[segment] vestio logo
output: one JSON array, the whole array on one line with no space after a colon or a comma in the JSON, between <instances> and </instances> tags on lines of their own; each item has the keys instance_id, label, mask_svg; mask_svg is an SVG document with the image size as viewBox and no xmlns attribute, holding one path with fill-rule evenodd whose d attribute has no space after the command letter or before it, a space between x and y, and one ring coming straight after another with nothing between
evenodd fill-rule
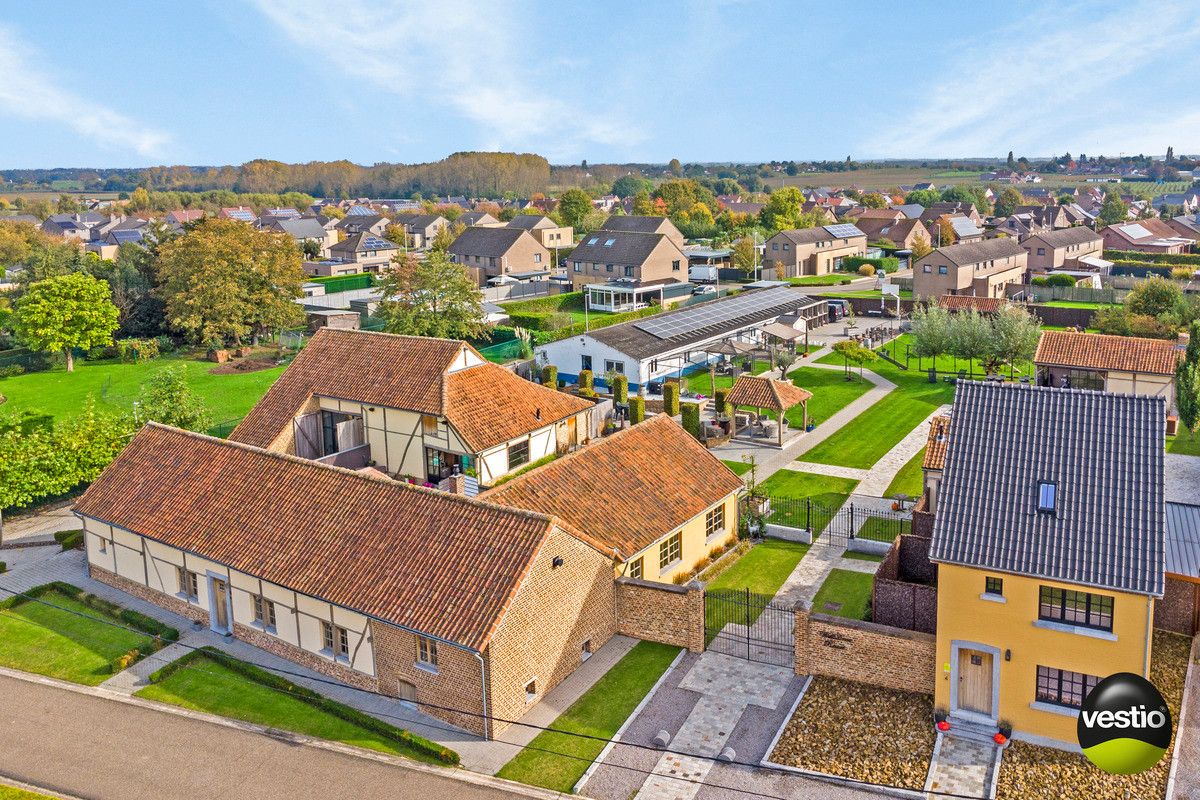
<instances>
[{"instance_id":1,"label":"vestio logo","mask_svg":"<svg viewBox=\"0 0 1200 800\"><path fill-rule=\"evenodd\" d=\"M1172 724L1170 712L1162 695L1152 683L1138 675L1130 673L1118 673L1101 680L1084 700L1078 719L1077 732L1079 743L1085 756L1099 768L1114 774L1135 774L1150 769L1162 758L1171 740Z\"/></svg>"}]
</instances>

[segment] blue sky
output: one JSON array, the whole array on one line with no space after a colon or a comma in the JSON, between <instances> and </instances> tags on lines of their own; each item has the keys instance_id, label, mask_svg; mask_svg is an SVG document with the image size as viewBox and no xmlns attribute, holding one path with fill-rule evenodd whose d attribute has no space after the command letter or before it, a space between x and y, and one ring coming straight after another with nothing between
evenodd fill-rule
<instances>
[{"instance_id":1,"label":"blue sky","mask_svg":"<svg viewBox=\"0 0 1200 800\"><path fill-rule=\"evenodd\" d=\"M753 161L777 159L954 157L1026 154L1200 151L1194 55L1200 45L1200 17L1188 0L1068 3L817 2L504 2L353 0L221 0L160 4L118 0L54 4L6 3L0 9L0 168L240 163L258 157L286 160L428 161L462 149L539 152L557 163L622 161Z\"/></svg>"}]
</instances>

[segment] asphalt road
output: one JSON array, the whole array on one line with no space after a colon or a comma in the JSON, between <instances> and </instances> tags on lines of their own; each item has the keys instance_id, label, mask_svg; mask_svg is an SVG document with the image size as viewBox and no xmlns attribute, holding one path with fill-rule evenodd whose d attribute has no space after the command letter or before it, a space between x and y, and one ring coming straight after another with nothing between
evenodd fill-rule
<instances>
[{"instance_id":1,"label":"asphalt road","mask_svg":"<svg viewBox=\"0 0 1200 800\"><path fill-rule=\"evenodd\" d=\"M90 800L221 798L225 800L318 800L386 797L390 800L431 800L438 797L468 800L513 800L527 796L394 765L282 741L267 736L0 675L0 774L25 783Z\"/></svg>"}]
</instances>

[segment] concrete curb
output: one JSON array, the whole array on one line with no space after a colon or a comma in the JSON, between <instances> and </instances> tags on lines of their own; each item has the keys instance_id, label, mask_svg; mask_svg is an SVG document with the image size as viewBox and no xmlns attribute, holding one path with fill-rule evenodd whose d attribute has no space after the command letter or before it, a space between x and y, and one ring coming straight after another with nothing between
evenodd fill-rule
<instances>
[{"instance_id":1,"label":"concrete curb","mask_svg":"<svg viewBox=\"0 0 1200 800\"><path fill-rule=\"evenodd\" d=\"M1175 739L1169 772L1164 794L1165 800L1173 800L1175 793L1175 784L1179 758L1180 744L1181 735L1185 728L1184 722L1187 715L1188 703L1192 680L1195 669L1197 650L1197 642L1194 638L1189 653L1189 662L1185 677L1185 685L1181 700L1180 718L1175 721Z\"/></svg>"},{"instance_id":2,"label":"concrete curb","mask_svg":"<svg viewBox=\"0 0 1200 800\"><path fill-rule=\"evenodd\" d=\"M5 773L0 773L0 787L6 787L32 793L46 795L61 800L85 800L77 796L52 789L26 783L7 776Z\"/></svg>"},{"instance_id":3,"label":"concrete curb","mask_svg":"<svg viewBox=\"0 0 1200 800\"><path fill-rule=\"evenodd\" d=\"M464 768L443 767L269 727L155 702L95 687L82 686L57 679L0 667L0 675L11 678L110 701L139 707L151 711L170 714L206 723L264 736L291 744L319 749L369 761L373 761L411 770L522 795L539 800L557 800L561 798L578 797L468 771Z\"/></svg>"}]
</instances>

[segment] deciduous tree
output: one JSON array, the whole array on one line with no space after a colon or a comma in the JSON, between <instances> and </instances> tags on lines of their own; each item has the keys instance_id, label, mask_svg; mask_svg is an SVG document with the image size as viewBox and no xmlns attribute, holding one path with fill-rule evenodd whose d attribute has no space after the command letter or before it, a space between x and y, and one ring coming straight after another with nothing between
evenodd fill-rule
<instances>
[{"instance_id":1,"label":"deciduous tree","mask_svg":"<svg viewBox=\"0 0 1200 800\"><path fill-rule=\"evenodd\" d=\"M458 339L476 337L485 330L481 293L475 283L461 266L452 262L444 252L431 251L424 260L411 256L386 273L380 284L382 298L378 312L389 332L413 335Z\"/></svg>"},{"instance_id":2,"label":"deciduous tree","mask_svg":"<svg viewBox=\"0 0 1200 800\"><path fill-rule=\"evenodd\" d=\"M587 193L580 189L569 189L560 195L557 212L565 226L579 227L588 213L593 210L592 199Z\"/></svg>"},{"instance_id":3,"label":"deciduous tree","mask_svg":"<svg viewBox=\"0 0 1200 800\"><path fill-rule=\"evenodd\" d=\"M111 298L111 292L107 284L87 274L73 273L50 278L31 284L16 304L16 327L18 335L34 349L44 352L63 352L66 357L67 372L73 372L73 348L85 349L111 344L113 333L119 325L119 313Z\"/></svg>"}]
</instances>

